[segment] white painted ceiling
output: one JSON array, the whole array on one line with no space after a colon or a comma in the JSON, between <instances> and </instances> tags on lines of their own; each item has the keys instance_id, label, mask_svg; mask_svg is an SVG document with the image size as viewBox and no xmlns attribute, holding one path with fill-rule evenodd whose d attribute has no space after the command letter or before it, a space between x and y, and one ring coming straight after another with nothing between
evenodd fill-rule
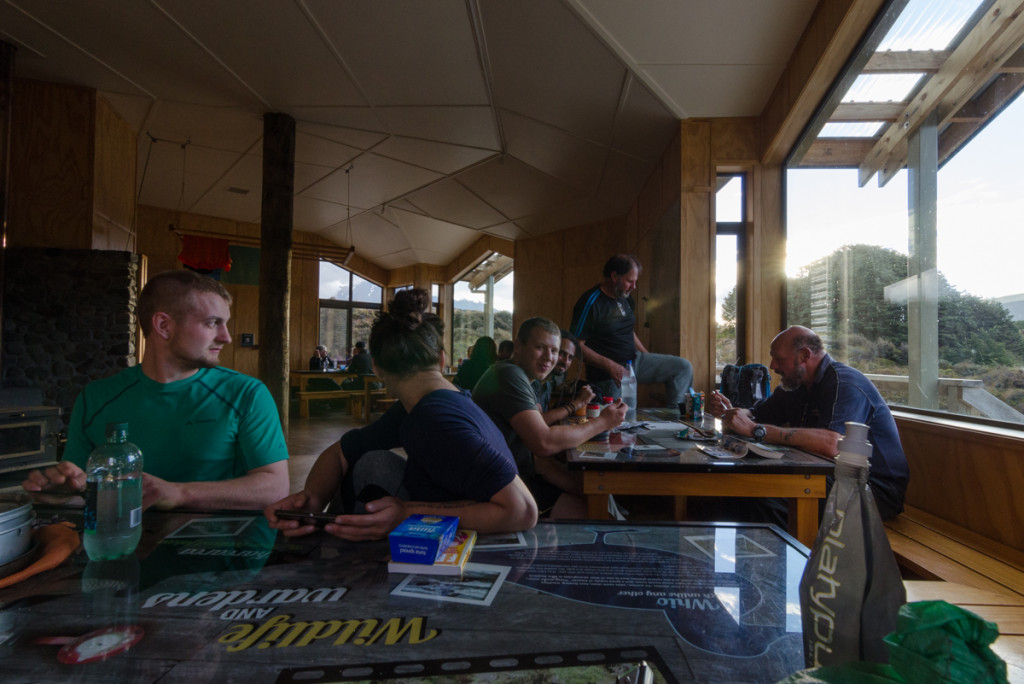
<instances>
[{"instance_id":1,"label":"white painted ceiling","mask_svg":"<svg viewBox=\"0 0 1024 684\"><path fill-rule=\"evenodd\" d=\"M87 86L99 90L138 132L139 203L249 222L260 221L263 114L282 111L297 120L294 227L324 236L388 270L415 263L446 264L485 233L514 240L621 215L628 210L683 119L759 115L817 4L815 0L220 0L6 0L0 3L0 38L17 46L15 76Z\"/></svg>"}]
</instances>

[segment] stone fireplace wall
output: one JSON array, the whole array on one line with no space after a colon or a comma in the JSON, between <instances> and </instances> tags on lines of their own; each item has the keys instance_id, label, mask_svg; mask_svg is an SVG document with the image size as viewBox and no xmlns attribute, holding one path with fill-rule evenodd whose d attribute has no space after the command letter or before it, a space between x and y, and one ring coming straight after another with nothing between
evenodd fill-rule
<instances>
[{"instance_id":1,"label":"stone fireplace wall","mask_svg":"<svg viewBox=\"0 0 1024 684\"><path fill-rule=\"evenodd\" d=\"M127 252L45 248L7 248L4 267L2 382L4 388L40 388L44 405L62 408L63 426L67 426L73 404L82 388L92 380L108 376L136 363L136 302L138 294L139 255Z\"/></svg>"}]
</instances>

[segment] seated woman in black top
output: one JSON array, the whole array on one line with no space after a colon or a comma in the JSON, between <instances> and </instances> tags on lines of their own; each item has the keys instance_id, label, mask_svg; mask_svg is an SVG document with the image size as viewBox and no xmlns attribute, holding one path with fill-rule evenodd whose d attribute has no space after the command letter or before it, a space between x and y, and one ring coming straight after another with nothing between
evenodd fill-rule
<instances>
[{"instance_id":1,"label":"seated woman in black top","mask_svg":"<svg viewBox=\"0 0 1024 684\"><path fill-rule=\"evenodd\" d=\"M303 490L264 509L271 526L289 536L310 534L314 524L278 518L277 510L321 513L335 498L344 510L353 509L355 514L337 514L324 531L346 540L380 539L411 514L458 515L462 526L482 533L521 530L533 527L538 515L535 501L518 474L515 463L502 434L471 397L444 378L443 322L427 310L429 293L420 288L398 292L388 311L379 314L369 335L374 370L397 402L372 424L345 432L339 441L323 451L309 473ZM389 450L402 446L407 459Z\"/></svg>"},{"instance_id":2,"label":"seated woman in black top","mask_svg":"<svg viewBox=\"0 0 1024 684\"><path fill-rule=\"evenodd\" d=\"M464 362L453 380L454 384L463 389L472 390L479 379L488 368L494 364L497 358L497 347L495 342L491 337L483 336L478 338L470 352L470 358Z\"/></svg>"}]
</instances>

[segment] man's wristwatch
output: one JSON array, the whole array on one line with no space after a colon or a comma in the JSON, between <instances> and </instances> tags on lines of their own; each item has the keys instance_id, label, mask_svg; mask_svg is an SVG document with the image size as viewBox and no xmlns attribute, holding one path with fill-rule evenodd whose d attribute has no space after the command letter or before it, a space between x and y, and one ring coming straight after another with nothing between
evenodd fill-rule
<instances>
[{"instance_id":1,"label":"man's wristwatch","mask_svg":"<svg viewBox=\"0 0 1024 684\"><path fill-rule=\"evenodd\" d=\"M761 424L756 424L753 430L752 437L755 442L761 442L765 439L767 430L765 426Z\"/></svg>"}]
</instances>

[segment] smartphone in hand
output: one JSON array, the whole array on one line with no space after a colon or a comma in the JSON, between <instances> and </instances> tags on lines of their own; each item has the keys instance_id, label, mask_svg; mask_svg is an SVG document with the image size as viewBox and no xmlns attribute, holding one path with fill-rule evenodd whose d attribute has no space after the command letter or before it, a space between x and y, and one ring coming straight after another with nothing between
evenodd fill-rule
<instances>
[{"instance_id":1,"label":"smartphone in hand","mask_svg":"<svg viewBox=\"0 0 1024 684\"><path fill-rule=\"evenodd\" d=\"M312 524L321 529L328 523L334 523L337 516L330 514L318 513L290 510L283 510L279 509L275 511L275 516L283 520L297 520L302 525Z\"/></svg>"}]
</instances>

